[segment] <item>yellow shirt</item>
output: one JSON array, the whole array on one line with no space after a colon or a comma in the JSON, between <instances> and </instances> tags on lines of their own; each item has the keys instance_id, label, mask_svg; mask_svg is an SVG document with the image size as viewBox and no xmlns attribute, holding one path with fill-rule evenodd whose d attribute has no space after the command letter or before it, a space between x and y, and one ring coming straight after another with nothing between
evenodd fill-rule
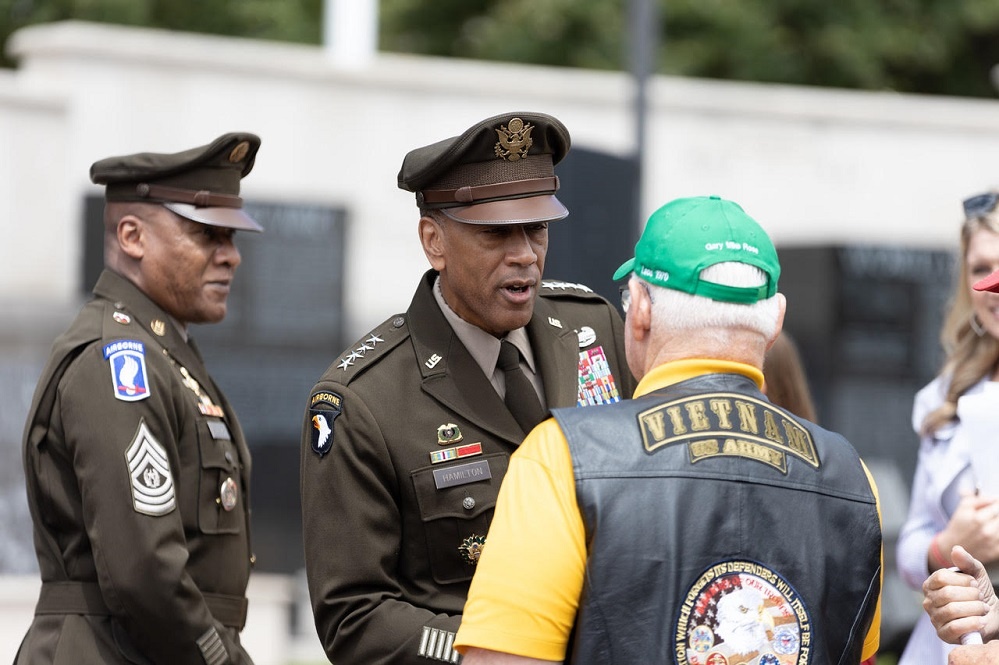
<instances>
[{"instance_id":1,"label":"yellow shirt","mask_svg":"<svg viewBox=\"0 0 999 665\"><path fill-rule=\"evenodd\" d=\"M462 653L471 646L544 660L563 661L584 583L586 557L585 530L576 500L572 462L567 443L555 419L548 419L536 427L512 456L499 493L496 510L472 583L454 646ZM724 361L697 359L668 363L655 368L641 380L635 392L635 398L684 380L709 373L739 373L763 385L763 374L749 365ZM881 601L864 644L863 659L873 656L878 649ZM877 498L876 487L868 472L868 477Z\"/></svg>"}]
</instances>

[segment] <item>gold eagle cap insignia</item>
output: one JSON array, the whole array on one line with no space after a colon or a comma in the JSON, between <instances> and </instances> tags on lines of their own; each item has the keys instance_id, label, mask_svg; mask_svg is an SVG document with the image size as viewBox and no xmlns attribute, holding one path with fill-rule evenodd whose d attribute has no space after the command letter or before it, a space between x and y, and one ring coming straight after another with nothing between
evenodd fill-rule
<instances>
[{"instance_id":1,"label":"gold eagle cap insignia","mask_svg":"<svg viewBox=\"0 0 999 665\"><path fill-rule=\"evenodd\" d=\"M495 154L507 161L516 161L526 157L533 143L530 135L535 126L523 122L521 118L513 117L507 125L502 125L497 130L498 141L495 145Z\"/></svg>"}]
</instances>

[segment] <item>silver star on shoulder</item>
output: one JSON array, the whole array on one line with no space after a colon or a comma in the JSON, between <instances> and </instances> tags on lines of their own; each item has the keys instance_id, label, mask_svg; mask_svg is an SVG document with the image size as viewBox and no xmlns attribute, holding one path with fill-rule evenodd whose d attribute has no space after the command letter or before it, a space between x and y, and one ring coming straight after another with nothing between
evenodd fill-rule
<instances>
[{"instance_id":1,"label":"silver star on shoulder","mask_svg":"<svg viewBox=\"0 0 999 665\"><path fill-rule=\"evenodd\" d=\"M373 333L365 342L373 345L378 343L379 342L384 342L384 340Z\"/></svg>"},{"instance_id":2,"label":"silver star on shoulder","mask_svg":"<svg viewBox=\"0 0 999 665\"><path fill-rule=\"evenodd\" d=\"M353 364L353 359L349 356L344 358L338 366L338 368L345 370Z\"/></svg>"}]
</instances>

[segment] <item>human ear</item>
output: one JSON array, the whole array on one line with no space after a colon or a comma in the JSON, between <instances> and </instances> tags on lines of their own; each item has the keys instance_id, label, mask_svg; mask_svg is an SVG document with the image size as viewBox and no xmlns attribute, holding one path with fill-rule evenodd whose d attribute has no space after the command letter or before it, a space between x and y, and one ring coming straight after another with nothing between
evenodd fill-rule
<instances>
[{"instance_id":1,"label":"human ear","mask_svg":"<svg viewBox=\"0 0 999 665\"><path fill-rule=\"evenodd\" d=\"M445 243L443 235L443 229L439 222L428 216L422 216L419 221L418 230L422 247L431 265L437 272L441 272L446 266L446 260Z\"/></svg>"},{"instance_id":2,"label":"human ear","mask_svg":"<svg viewBox=\"0 0 999 665\"><path fill-rule=\"evenodd\" d=\"M119 220L116 229L116 235L119 246L124 254L133 259L141 259L144 254L144 228L143 221L139 218L133 215L126 215Z\"/></svg>"},{"instance_id":3,"label":"human ear","mask_svg":"<svg viewBox=\"0 0 999 665\"><path fill-rule=\"evenodd\" d=\"M779 310L776 324L773 336L768 342L766 348L768 351L776 341L782 330L786 311L786 299L784 295L778 292L776 296L778 299Z\"/></svg>"}]
</instances>

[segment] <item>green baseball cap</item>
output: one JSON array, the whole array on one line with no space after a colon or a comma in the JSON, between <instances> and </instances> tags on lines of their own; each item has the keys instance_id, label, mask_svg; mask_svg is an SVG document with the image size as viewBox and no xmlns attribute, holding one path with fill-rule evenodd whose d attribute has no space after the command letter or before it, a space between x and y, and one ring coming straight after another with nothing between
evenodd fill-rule
<instances>
[{"instance_id":1,"label":"green baseball cap","mask_svg":"<svg viewBox=\"0 0 999 665\"><path fill-rule=\"evenodd\" d=\"M661 207L651 215L635 248L635 257L625 262L614 274L615 281L635 272L640 278L653 284L724 302L750 304L774 296L777 291L780 267L776 251L766 231L736 203L714 196L676 199ZM766 274L768 282L758 287L734 287L701 280L701 273L704 269L723 262L737 262L756 266Z\"/></svg>"}]
</instances>

